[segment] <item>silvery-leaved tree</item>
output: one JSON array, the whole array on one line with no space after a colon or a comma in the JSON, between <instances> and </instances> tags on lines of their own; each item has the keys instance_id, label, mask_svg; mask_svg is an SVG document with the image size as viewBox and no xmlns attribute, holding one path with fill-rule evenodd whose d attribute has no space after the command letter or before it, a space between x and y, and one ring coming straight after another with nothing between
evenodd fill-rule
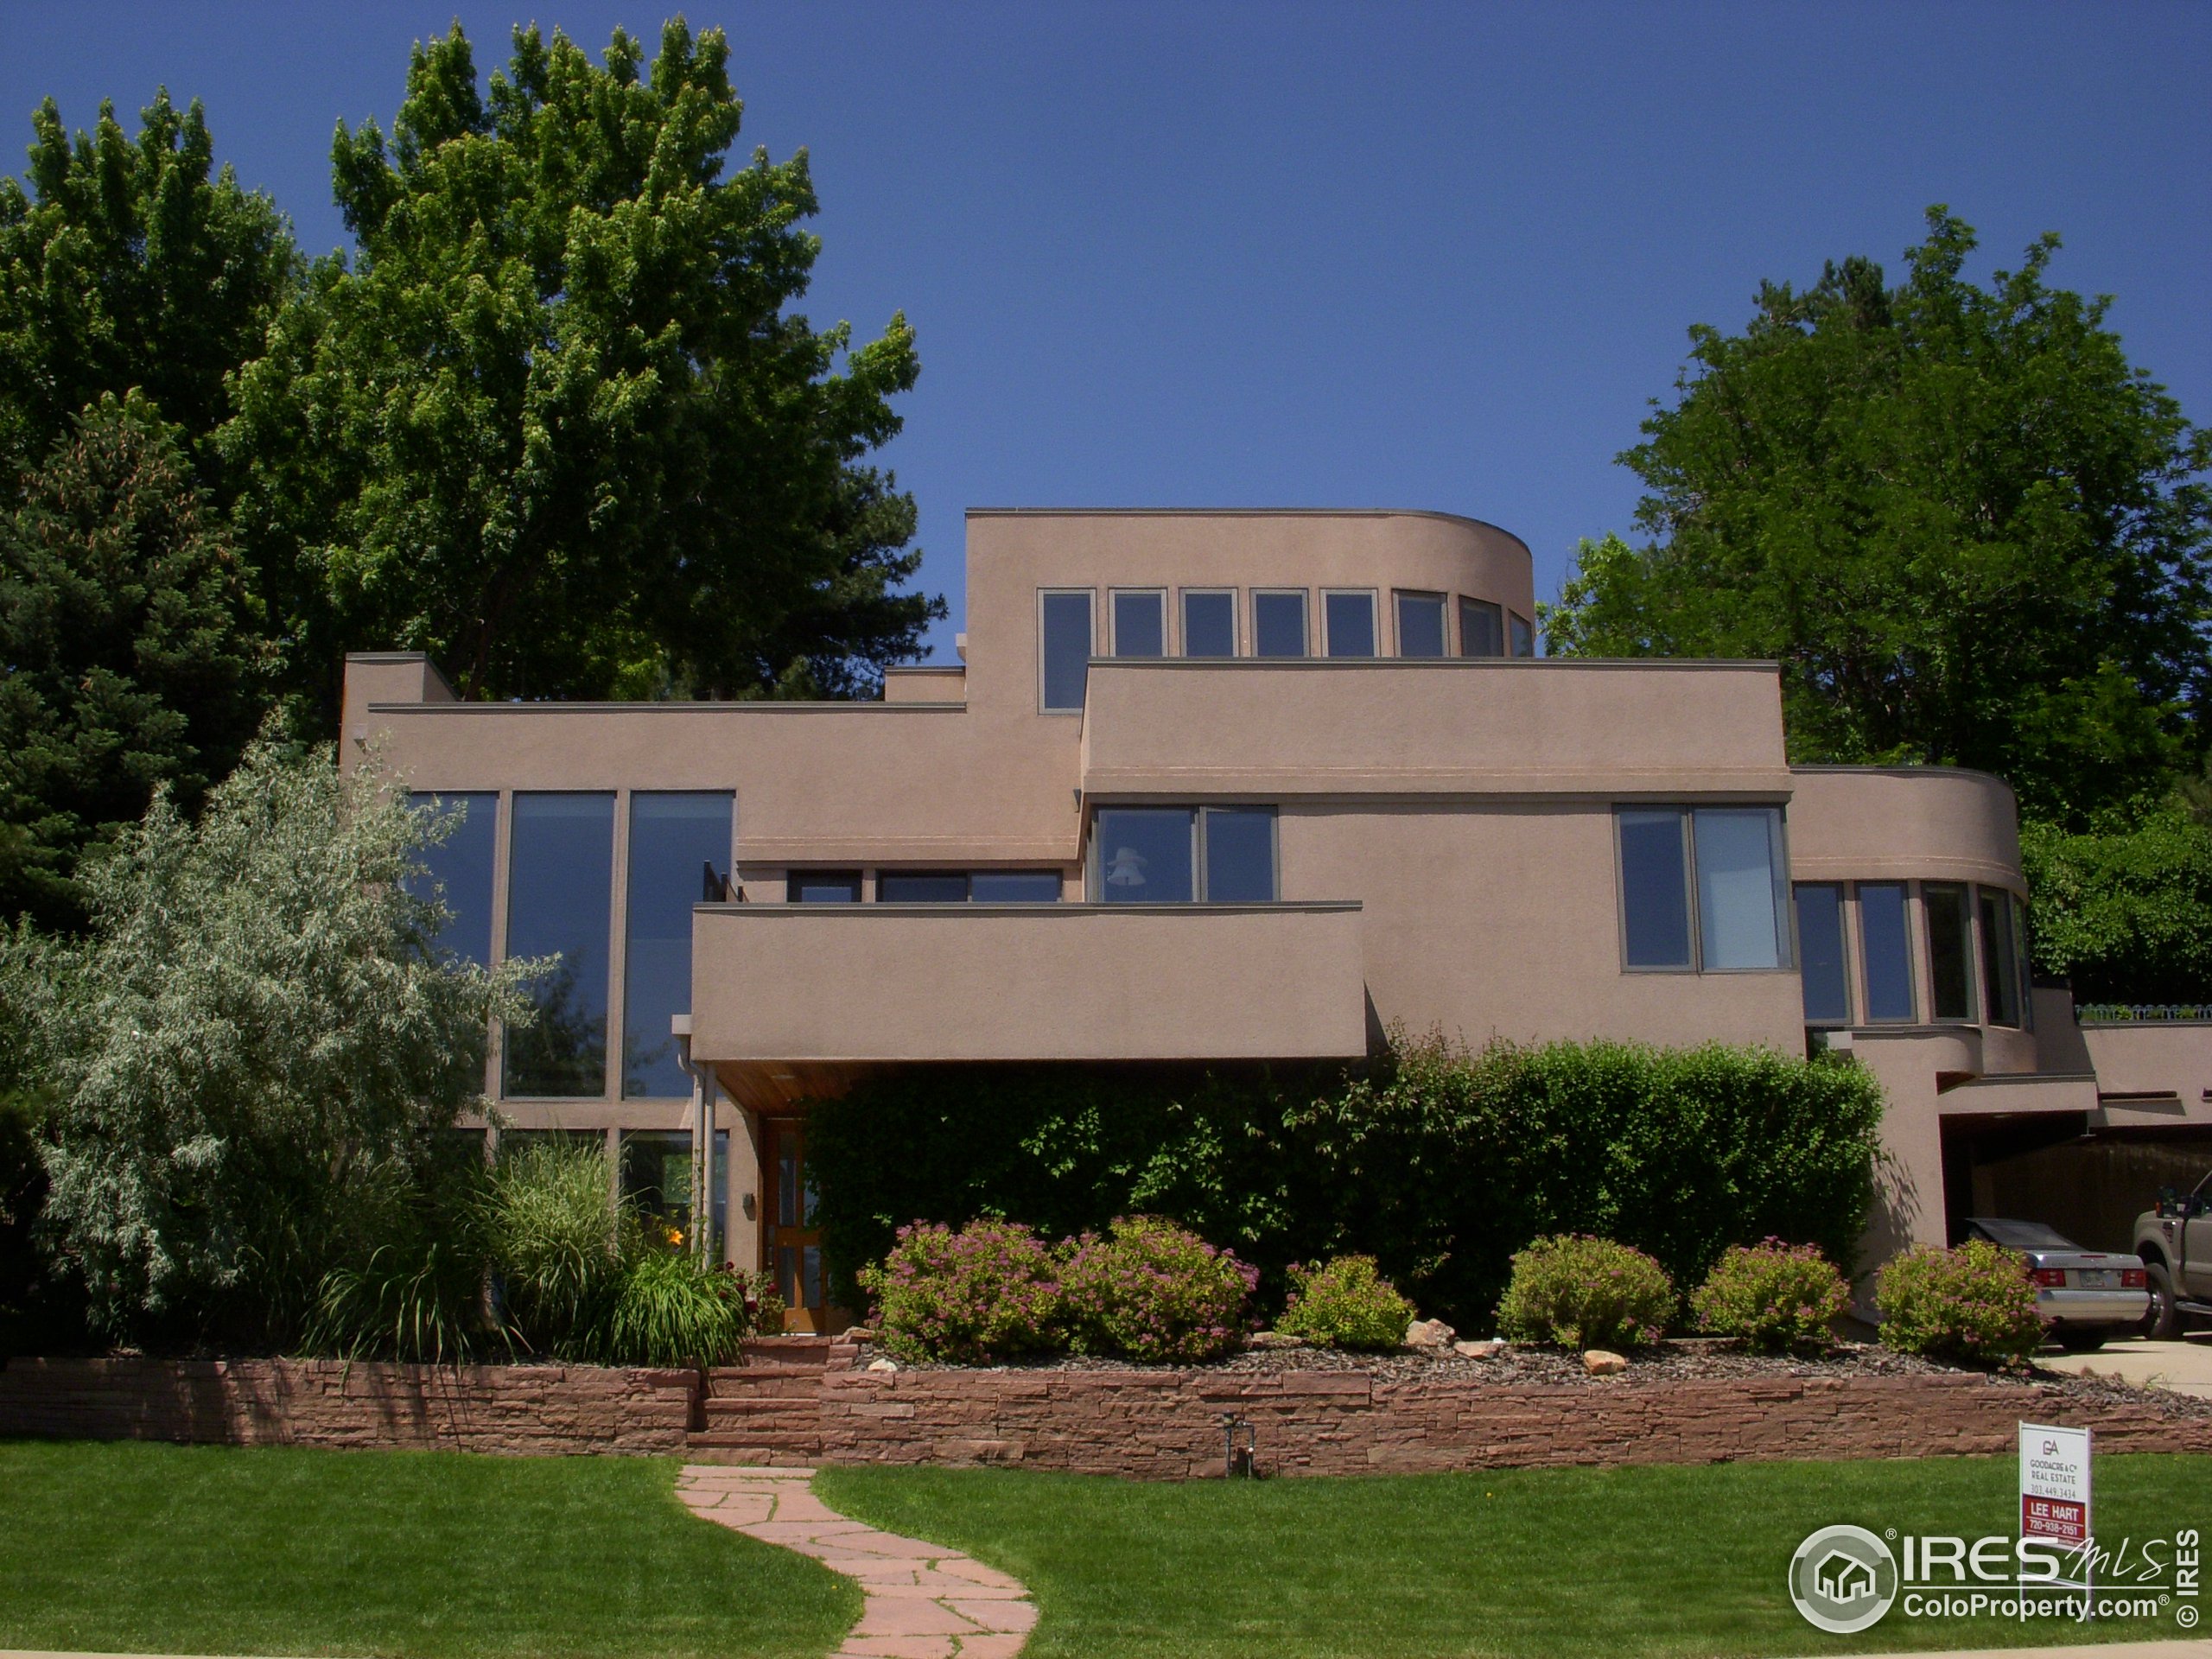
<instances>
[{"instance_id":1,"label":"silvery-leaved tree","mask_svg":"<svg viewBox=\"0 0 2212 1659\"><path fill-rule=\"evenodd\" d=\"M451 830L368 766L341 774L327 748L307 751L267 732L190 823L160 793L142 823L84 874L92 926L76 941L17 932L6 939L0 972L22 1040L20 1065L54 1103L46 1154L51 1183L44 1223L49 1247L86 1282L94 1324L109 1336L287 1343L303 1327L324 1272L358 1254L363 1196L431 1173L446 1130L481 1096L485 1037L493 1019L528 1020L523 986L543 964L512 963L491 971L445 958L433 944L445 915L437 901L409 890L423 846Z\"/></svg>"}]
</instances>

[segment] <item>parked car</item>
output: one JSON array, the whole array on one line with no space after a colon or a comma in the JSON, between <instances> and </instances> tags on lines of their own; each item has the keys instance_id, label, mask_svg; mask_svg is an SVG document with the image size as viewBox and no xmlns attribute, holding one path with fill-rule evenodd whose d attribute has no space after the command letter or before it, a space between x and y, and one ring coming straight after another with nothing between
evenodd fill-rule
<instances>
[{"instance_id":1,"label":"parked car","mask_svg":"<svg viewBox=\"0 0 2212 1659\"><path fill-rule=\"evenodd\" d=\"M2037 1311L2051 1338L2070 1351L2093 1350L2110 1338L2132 1333L2144 1325L2151 1303L2145 1264L2134 1255L2085 1249L2041 1222L1977 1217L1967 1221L1967 1233L2025 1256L2037 1288Z\"/></svg>"},{"instance_id":2,"label":"parked car","mask_svg":"<svg viewBox=\"0 0 2212 1659\"><path fill-rule=\"evenodd\" d=\"M2151 1306L2144 1325L2145 1334L2160 1340L2178 1338L2191 1318L2212 1319L2212 1174L2209 1174L2187 1195L2171 1188L2163 1190L2156 1207L2137 1217L2134 1232L2134 1252L2145 1266Z\"/></svg>"}]
</instances>

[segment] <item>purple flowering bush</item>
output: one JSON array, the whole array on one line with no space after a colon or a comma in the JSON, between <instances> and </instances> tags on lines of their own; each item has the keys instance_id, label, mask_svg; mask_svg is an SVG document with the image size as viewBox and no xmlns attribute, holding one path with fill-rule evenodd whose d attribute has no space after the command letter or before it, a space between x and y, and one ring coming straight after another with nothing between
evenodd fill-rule
<instances>
[{"instance_id":1,"label":"purple flowering bush","mask_svg":"<svg viewBox=\"0 0 2212 1659\"><path fill-rule=\"evenodd\" d=\"M1117 1218L1104 1236L1088 1233L1070 1243L1062 1271L1062 1313L1070 1344L1076 1351L1120 1354L1137 1360L1194 1362L1215 1359L1238 1344L1245 1328L1247 1307L1257 1282L1257 1270L1173 1223L1155 1217Z\"/></svg>"},{"instance_id":2,"label":"purple flowering bush","mask_svg":"<svg viewBox=\"0 0 2212 1659\"><path fill-rule=\"evenodd\" d=\"M1060 1294L1058 1254L1028 1227L1014 1223L979 1219L957 1230L939 1224L918 1224L899 1229L895 1244L881 1265L862 1269L860 1281L877 1306L884 1347L906 1360L976 1363L1057 1347Z\"/></svg>"},{"instance_id":3,"label":"purple flowering bush","mask_svg":"<svg viewBox=\"0 0 2212 1659\"><path fill-rule=\"evenodd\" d=\"M1774 1353L1824 1347L1829 1340L1831 1323L1849 1306L1849 1289L1843 1274L1813 1244L1795 1246L1770 1236L1756 1246L1731 1245L1691 1297L1689 1304L1700 1328L1713 1334L1742 1338L1754 1351Z\"/></svg>"},{"instance_id":4,"label":"purple flowering bush","mask_svg":"<svg viewBox=\"0 0 2212 1659\"><path fill-rule=\"evenodd\" d=\"M1643 1252L1614 1241L1586 1236L1562 1234L1540 1238L1512 1256L1510 1281L1497 1310L1498 1332L1512 1340L1553 1344L1573 1348L1629 1348L1657 1341L1675 1312L1675 1294L1671 1281L1657 1262Z\"/></svg>"},{"instance_id":5,"label":"purple flowering bush","mask_svg":"<svg viewBox=\"0 0 2212 1659\"><path fill-rule=\"evenodd\" d=\"M1984 1240L1972 1240L1951 1250L1922 1245L1891 1259L1878 1274L1876 1292L1882 1342L1898 1351L1973 1365L2022 1364L2043 1340L2034 1284L2024 1258Z\"/></svg>"},{"instance_id":6,"label":"purple flowering bush","mask_svg":"<svg viewBox=\"0 0 2212 1659\"><path fill-rule=\"evenodd\" d=\"M1381 1275L1372 1255L1338 1256L1313 1268L1294 1264L1287 1270L1293 1290L1287 1307L1276 1323L1277 1331L1332 1347L1349 1350L1389 1351L1402 1346L1415 1311L1413 1304Z\"/></svg>"}]
</instances>

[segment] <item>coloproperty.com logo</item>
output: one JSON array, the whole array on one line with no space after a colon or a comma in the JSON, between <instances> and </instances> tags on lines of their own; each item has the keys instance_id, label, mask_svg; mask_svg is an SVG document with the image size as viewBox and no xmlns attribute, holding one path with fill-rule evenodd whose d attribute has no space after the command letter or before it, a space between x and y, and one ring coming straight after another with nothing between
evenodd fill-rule
<instances>
[{"instance_id":1,"label":"coloproperty.com logo","mask_svg":"<svg viewBox=\"0 0 2212 1659\"><path fill-rule=\"evenodd\" d=\"M2202 1575L2200 1534L2194 1528L2142 1541L2126 1538L2111 1548L2094 1542L2069 1546L2043 1538L1876 1533L1853 1524L1819 1529L1800 1544L1789 1564L1789 1586L1793 1602L1807 1621L1826 1632L1849 1634L1869 1629L1896 1607L1907 1618L2171 1619L2183 1631L2196 1628Z\"/></svg>"}]
</instances>

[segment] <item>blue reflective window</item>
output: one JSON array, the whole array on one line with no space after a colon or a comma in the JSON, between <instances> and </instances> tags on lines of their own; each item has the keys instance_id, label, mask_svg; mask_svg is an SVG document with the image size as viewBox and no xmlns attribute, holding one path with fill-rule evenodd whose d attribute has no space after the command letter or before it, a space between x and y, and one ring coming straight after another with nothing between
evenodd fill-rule
<instances>
[{"instance_id":1,"label":"blue reflective window","mask_svg":"<svg viewBox=\"0 0 2212 1659\"><path fill-rule=\"evenodd\" d=\"M1262 658L1304 658L1306 654L1306 594L1301 590L1288 592L1262 592L1253 594L1254 634L1254 655Z\"/></svg>"},{"instance_id":2,"label":"blue reflective window","mask_svg":"<svg viewBox=\"0 0 2212 1659\"><path fill-rule=\"evenodd\" d=\"M1511 656L1517 658L1532 658L1535 655L1535 637L1532 622L1517 613L1508 612Z\"/></svg>"},{"instance_id":3,"label":"blue reflective window","mask_svg":"<svg viewBox=\"0 0 2212 1659\"><path fill-rule=\"evenodd\" d=\"M1805 1018L1809 1025L1841 1025L1850 1023L1848 965L1842 887L1833 884L1802 884L1794 890Z\"/></svg>"},{"instance_id":4,"label":"blue reflective window","mask_svg":"<svg viewBox=\"0 0 2212 1659\"><path fill-rule=\"evenodd\" d=\"M1187 658L1233 658L1236 654L1235 595L1232 591L1187 591L1183 595L1183 653Z\"/></svg>"},{"instance_id":5,"label":"blue reflective window","mask_svg":"<svg viewBox=\"0 0 2212 1659\"><path fill-rule=\"evenodd\" d=\"M1622 809L1618 813L1620 859L1624 958L1629 967L1688 969L1691 965L1689 894L1685 812L1677 808Z\"/></svg>"},{"instance_id":6,"label":"blue reflective window","mask_svg":"<svg viewBox=\"0 0 2212 1659\"><path fill-rule=\"evenodd\" d=\"M498 817L498 796L491 791L423 795L411 804L429 806L446 831L443 840L417 849L420 868L408 878L407 887L415 896L442 902L448 915L434 947L470 964L486 965L491 959L493 875Z\"/></svg>"},{"instance_id":7,"label":"blue reflective window","mask_svg":"<svg viewBox=\"0 0 2212 1659\"><path fill-rule=\"evenodd\" d=\"M730 870L733 797L727 793L637 792L631 798L626 917L623 1093L631 1097L688 1096L691 1084L679 1065L671 1028L671 1016L690 1012L693 906L704 899L710 871L716 883Z\"/></svg>"},{"instance_id":8,"label":"blue reflective window","mask_svg":"<svg viewBox=\"0 0 2212 1659\"><path fill-rule=\"evenodd\" d=\"M1871 1022L1911 1022L1915 1017L1913 973L1904 885L1891 883L1865 883L1858 887L1866 1019Z\"/></svg>"},{"instance_id":9,"label":"blue reflective window","mask_svg":"<svg viewBox=\"0 0 2212 1659\"><path fill-rule=\"evenodd\" d=\"M1275 814L1273 810L1210 808L1204 811L1205 897L1208 902L1273 902L1276 897L1274 849Z\"/></svg>"},{"instance_id":10,"label":"blue reflective window","mask_svg":"<svg viewBox=\"0 0 2212 1659\"><path fill-rule=\"evenodd\" d=\"M1402 658L1436 658L1446 656L1446 631L1445 601L1442 595L1400 592L1395 595L1397 653Z\"/></svg>"},{"instance_id":11,"label":"blue reflective window","mask_svg":"<svg viewBox=\"0 0 2212 1659\"><path fill-rule=\"evenodd\" d=\"M791 903L858 903L861 898L861 880L858 871L792 871L788 879L788 897Z\"/></svg>"},{"instance_id":12,"label":"blue reflective window","mask_svg":"<svg viewBox=\"0 0 2212 1659\"><path fill-rule=\"evenodd\" d=\"M1046 592L1040 596L1040 644L1043 709L1051 712L1077 712L1084 707L1088 664L1093 650L1092 594L1086 592Z\"/></svg>"},{"instance_id":13,"label":"blue reflective window","mask_svg":"<svg viewBox=\"0 0 2212 1659\"><path fill-rule=\"evenodd\" d=\"M975 902L1010 903L1056 903L1062 899L1063 882L1059 873L1053 871L976 871L971 876L971 896Z\"/></svg>"},{"instance_id":14,"label":"blue reflective window","mask_svg":"<svg viewBox=\"0 0 2212 1659\"><path fill-rule=\"evenodd\" d=\"M606 1090L610 918L614 796L602 793L518 793L512 798L506 952L510 957L559 956L559 964L534 989L539 1014L531 1027L507 1031L505 1049L505 1092L522 1096L598 1096Z\"/></svg>"},{"instance_id":15,"label":"blue reflective window","mask_svg":"<svg viewBox=\"0 0 2212 1659\"><path fill-rule=\"evenodd\" d=\"M1376 654L1375 595L1369 593L1329 593L1324 595L1327 655L1332 658L1371 658Z\"/></svg>"},{"instance_id":16,"label":"blue reflective window","mask_svg":"<svg viewBox=\"0 0 2212 1659\"><path fill-rule=\"evenodd\" d=\"M1498 605L1463 596L1459 601L1461 639L1460 655L1466 658L1495 658L1505 655L1503 612Z\"/></svg>"},{"instance_id":17,"label":"blue reflective window","mask_svg":"<svg viewBox=\"0 0 2212 1659\"><path fill-rule=\"evenodd\" d=\"M889 903L967 903L969 882L965 872L880 872L877 880L877 901Z\"/></svg>"},{"instance_id":18,"label":"blue reflective window","mask_svg":"<svg viewBox=\"0 0 2212 1659\"><path fill-rule=\"evenodd\" d=\"M1192 840L1193 814L1189 809L1102 809L1093 828L1100 898L1105 903L1187 903L1193 899Z\"/></svg>"},{"instance_id":19,"label":"blue reflective window","mask_svg":"<svg viewBox=\"0 0 2212 1659\"><path fill-rule=\"evenodd\" d=\"M1159 658L1166 655L1165 594L1158 592L1121 592L1112 595L1113 655L1119 658Z\"/></svg>"}]
</instances>

